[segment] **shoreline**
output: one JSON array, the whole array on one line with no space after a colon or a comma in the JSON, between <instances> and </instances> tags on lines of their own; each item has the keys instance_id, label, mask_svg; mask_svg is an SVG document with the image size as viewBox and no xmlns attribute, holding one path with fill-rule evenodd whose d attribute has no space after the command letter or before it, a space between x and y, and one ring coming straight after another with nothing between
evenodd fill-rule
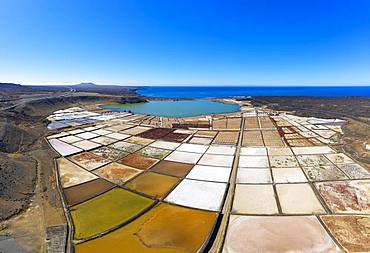
<instances>
[{"instance_id":1,"label":"shoreline","mask_svg":"<svg viewBox=\"0 0 370 253\"><path fill-rule=\"evenodd\" d=\"M261 86L263 87L255 86L143 86L141 87L135 87L136 94L157 100L166 99L197 99L204 98L208 99L229 98L235 98L267 96L278 96L301 97L325 97L329 98L350 97L370 97L370 86Z\"/></svg>"}]
</instances>

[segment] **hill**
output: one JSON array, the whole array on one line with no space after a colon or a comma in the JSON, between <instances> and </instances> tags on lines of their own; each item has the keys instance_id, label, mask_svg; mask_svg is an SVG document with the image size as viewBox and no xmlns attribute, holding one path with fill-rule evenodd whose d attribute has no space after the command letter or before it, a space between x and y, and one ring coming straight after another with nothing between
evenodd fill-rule
<instances>
[{"instance_id":1,"label":"hill","mask_svg":"<svg viewBox=\"0 0 370 253\"><path fill-rule=\"evenodd\" d=\"M90 82L88 83L82 83L74 85L24 85L12 83L0 83L0 91L11 92L15 93L20 92L69 92L67 91L76 92L92 92L104 94L117 95L136 95L135 90L137 89L131 87L116 85L98 85Z\"/></svg>"},{"instance_id":2,"label":"hill","mask_svg":"<svg viewBox=\"0 0 370 253\"><path fill-rule=\"evenodd\" d=\"M0 88L3 89L17 89L22 87L22 85L13 83L0 83Z\"/></svg>"},{"instance_id":3,"label":"hill","mask_svg":"<svg viewBox=\"0 0 370 253\"><path fill-rule=\"evenodd\" d=\"M133 94L136 89L131 87L116 85L98 85L90 82L88 83L82 83L74 85L68 86L67 87L75 91L86 92L96 92L106 94L113 94L117 95L128 94L132 93Z\"/></svg>"}]
</instances>

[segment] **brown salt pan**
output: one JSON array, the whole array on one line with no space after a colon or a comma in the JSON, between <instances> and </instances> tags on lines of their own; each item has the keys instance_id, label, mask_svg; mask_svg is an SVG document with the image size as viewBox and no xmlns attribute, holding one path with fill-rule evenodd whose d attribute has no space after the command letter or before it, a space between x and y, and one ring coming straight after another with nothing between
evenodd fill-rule
<instances>
[{"instance_id":1,"label":"brown salt pan","mask_svg":"<svg viewBox=\"0 0 370 253\"><path fill-rule=\"evenodd\" d=\"M279 131L262 131L263 139L265 143L266 146L284 146L284 145L278 132Z\"/></svg>"},{"instance_id":2,"label":"brown salt pan","mask_svg":"<svg viewBox=\"0 0 370 253\"><path fill-rule=\"evenodd\" d=\"M225 119L220 119L218 120L214 120L213 123L213 129L226 129L227 120Z\"/></svg>"},{"instance_id":3,"label":"brown salt pan","mask_svg":"<svg viewBox=\"0 0 370 253\"><path fill-rule=\"evenodd\" d=\"M141 192L155 198L160 198L160 199L164 198L171 189L176 185L180 178L160 174L151 172L145 172L140 175L125 185L128 188L136 191Z\"/></svg>"},{"instance_id":4,"label":"brown salt pan","mask_svg":"<svg viewBox=\"0 0 370 253\"><path fill-rule=\"evenodd\" d=\"M126 141L130 143L142 145L147 145L155 141L151 139L149 139L133 136L125 140Z\"/></svg>"},{"instance_id":5,"label":"brown salt pan","mask_svg":"<svg viewBox=\"0 0 370 253\"><path fill-rule=\"evenodd\" d=\"M239 133L240 132L234 132L228 131L230 132L219 132L217 136L215 138L213 142L213 143L218 144L236 144L238 139Z\"/></svg>"},{"instance_id":6,"label":"brown salt pan","mask_svg":"<svg viewBox=\"0 0 370 253\"><path fill-rule=\"evenodd\" d=\"M139 136L143 138L154 139L159 139L172 132L175 129L161 128L155 128L146 131L138 135Z\"/></svg>"},{"instance_id":7,"label":"brown salt pan","mask_svg":"<svg viewBox=\"0 0 370 253\"><path fill-rule=\"evenodd\" d=\"M313 146L313 145L308 139L304 138L300 139L287 139L286 142L290 145L288 146L295 147L300 147Z\"/></svg>"},{"instance_id":8,"label":"brown salt pan","mask_svg":"<svg viewBox=\"0 0 370 253\"><path fill-rule=\"evenodd\" d=\"M349 252L370 252L370 238L369 234L370 228L370 216L353 216L342 215L338 216L320 216L326 226L333 235L344 248Z\"/></svg>"},{"instance_id":9,"label":"brown salt pan","mask_svg":"<svg viewBox=\"0 0 370 253\"><path fill-rule=\"evenodd\" d=\"M124 183L138 174L142 172L142 171L131 167L113 162L114 163L112 163L94 171L94 173L116 184L122 185Z\"/></svg>"},{"instance_id":10,"label":"brown salt pan","mask_svg":"<svg viewBox=\"0 0 370 253\"><path fill-rule=\"evenodd\" d=\"M189 135L190 134L176 133L170 132L172 133L170 133L165 136L161 138L161 140L168 141L181 142L186 139Z\"/></svg>"},{"instance_id":11,"label":"brown salt pan","mask_svg":"<svg viewBox=\"0 0 370 253\"><path fill-rule=\"evenodd\" d=\"M241 125L241 118L228 118L227 123L227 129L239 130Z\"/></svg>"},{"instance_id":12,"label":"brown salt pan","mask_svg":"<svg viewBox=\"0 0 370 253\"><path fill-rule=\"evenodd\" d=\"M243 134L242 146L264 146L264 145L261 133L260 131L244 131Z\"/></svg>"},{"instance_id":13,"label":"brown salt pan","mask_svg":"<svg viewBox=\"0 0 370 253\"><path fill-rule=\"evenodd\" d=\"M115 186L115 185L105 180L99 178L99 179L94 180L75 186L64 189L64 194L68 205L73 205L81 203L102 193L107 191Z\"/></svg>"},{"instance_id":14,"label":"brown salt pan","mask_svg":"<svg viewBox=\"0 0 370 253\"><path fill-rule=\"evenodd\" d=\"M244 129L252 129L259 128L259 126L258 122L257 117L247 117L243 120L245 120Z\"/></svg>"},{"instance_id":15,"label":"brown salt pan","mask_svg":"<svg viewBox=\"0 0 370 253\"><path fill-rule=\"evenodd\" d=\"M261 128L273 128L275 127L270 118L268 117L259 117L260 122L261 126Z\"/></svg>"},{"instance_id":16,"label":"brown salt pan","mask_svg":"<svg viewBox=\"0 0 370 253\"><path fill-rule=\"evenodd\" d=\"M163 160L161 161L151 168L151 171L157 172L161 173L178 177L184 177L192 169L193 165L192 164L178 163L180 162L165 161Z\"/></svg>"}]
</instances>

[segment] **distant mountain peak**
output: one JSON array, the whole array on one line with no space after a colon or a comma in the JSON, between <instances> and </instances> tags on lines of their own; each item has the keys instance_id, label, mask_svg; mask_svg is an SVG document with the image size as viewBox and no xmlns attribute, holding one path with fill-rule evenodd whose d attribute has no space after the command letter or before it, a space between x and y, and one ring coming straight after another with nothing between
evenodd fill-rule
<instances>
[{"instance_id":1,"label":"distant mountain peak","mask_svg":"<svg viewBox=\"0 0 370 253\"><path fill-rule=\"evenodd\" d=\"M82 83L74 85L74 87L83 88L94 88L98 86L98 85L91 82L82 82Z\"/></svg>"},{"instance_id":2,"label":"distant mountain peak","mask_svg":"<svg viewBox=\"0 0 370 253\"><path fill-rule=\"evenodd\" d=\"M22 87L22 85L13 83L1 83L0 81L0 87L7 88L18 88Z\"/></svg>"}]
</instances>

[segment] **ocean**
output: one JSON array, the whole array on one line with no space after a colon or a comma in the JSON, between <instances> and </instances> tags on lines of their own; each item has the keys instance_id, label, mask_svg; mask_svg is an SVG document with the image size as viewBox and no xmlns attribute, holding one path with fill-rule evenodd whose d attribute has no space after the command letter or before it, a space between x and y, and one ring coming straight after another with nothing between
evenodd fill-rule
<instances>
[{"instance_id":1,"label":"ocean","mask_svg":"<svg viewBox=\"0 0 370 253\"><path fill-rule=\"evenodd\" d=\"M221 98L245 96L304 96L327 97L363 96L370 97L370 86L330 86L310 87L306 86L302 87L262 87L220 86L163 86L146 86L144 87L138 87L138 93L148 97L173 98Z\"/></svg>"}]
</instances>

